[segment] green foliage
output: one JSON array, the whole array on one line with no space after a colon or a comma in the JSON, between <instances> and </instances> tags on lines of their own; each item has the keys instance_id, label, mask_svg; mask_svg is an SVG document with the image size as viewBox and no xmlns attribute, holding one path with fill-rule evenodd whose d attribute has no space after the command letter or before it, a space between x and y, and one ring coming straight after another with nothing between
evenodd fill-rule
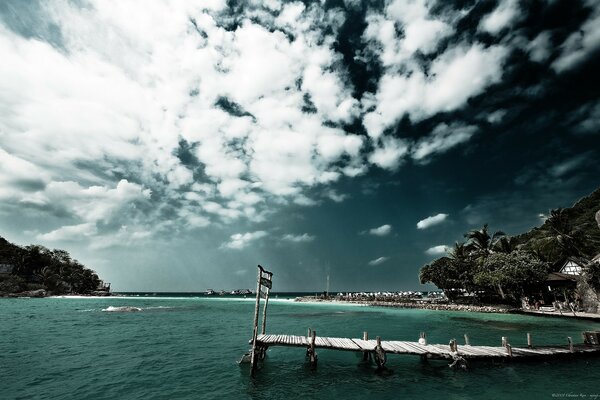
<instances>
[{"instance_id":1,"label":"green foliage","mask_svg":"<svg viewBox=\"0 0 600 400\"><path fill-rule=\"evenodd\" d=\"M98 289L100 280L96 273L72 258L68 252L56 249L52 250L39 245L31 245L24 247L17 246L0 237L0 262L15 265L14 275L23 281L24 285L20 286L13 285L13 290L0 290L6 292L17 292L25 290L34 290L27 288L32 287L45 289L55 294L64 294L73 293L86 294Z\"/></svg>"},{"instance_id":2,"label":"green foliage","mask_svg":"<svg viewBox=\"0 0 600 400\"><path fill-rule=\"evenodd\" d=\"M600 292L600 262L595 262L588 265L586 269L586 276L589 284L595 291Z\"/></svg>"},{"instance_id":3,"label":"green foliage","mask_svg":"<svg viewBox=\"0 0 600 400\"><path fill-rule=\"evenodd\" d=\"M447 293L452 293L452 289L463 289L468 292L477 292L484 295L496 293L510 301L516 302L522 294L542 284L550 271L559 267L570 257L583 257L589 259L600 252L600 230L594 216L600 208L600 188L590 195L580 200L571 208L552 210L543 225L524 234L510 238L500 231L490 234L487 224L480 229L472 230L464 235L467 240L465 243L457 243L447 256L437 259L421 268L419 278L421 283L432 283ZM586 276L591 286L600 292L600 264L589 265Z\"/></svg>"},{"instance_id":4,"label":"green foliage","mask_svg":"<svg viewBox=\"0 0 600 400\"><path fill-rule=\"evenodd\" d=\"M20 292L26 289L26 281L21 277L12 275L3 279L0 283L0 292L9 293L13 293Z\"/></svg>"},{"instance_id":5,"label":"green foliage","mask_svg":"<svg viewBox=\"0 0 600 400\"><path fill-rule=\"evenodd\" d=\"M552 210L542 226L521 235L516 236L515 240L520 247L538 254L542 258L557 266L563 263L568 257L584 257L589 259L600 252L600 230L595 219L595 214L600 208L600 188L593 193L577 202L574 206L569 208Z\"/></svg>"},{"instance_id":6,"label":"green foliage","mask_svg":"<svg viewBox=\"0 0 600 400\"><path fill-rule=\"evenodd\" d=\"M540 260L532 254L521 251L515 251L511 253L497 253L489 255L484 262L480 271L475 274L473 279L476 284L490 291L498 290L499 294L508 297L511 301L516 302L528 291L538 286L544 282L550 270L548 264Z\"/></svg>"}]
</instances>

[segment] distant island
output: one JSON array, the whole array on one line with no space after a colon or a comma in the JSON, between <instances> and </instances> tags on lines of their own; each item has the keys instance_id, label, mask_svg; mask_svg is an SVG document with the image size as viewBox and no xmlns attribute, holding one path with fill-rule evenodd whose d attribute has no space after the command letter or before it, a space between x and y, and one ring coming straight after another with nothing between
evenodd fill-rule
<instances>
[{"instance_id":1,"label":"distant island","mask_svg":"<svg viewBox=\"0 0 600 400\"><path fill-rule=\"evenodd\" d=\"M600 188L568 208L551 210L542 225L520 235L510 236L501 231L491 232L487 224L480 228L464 233L465 241L456 243L453 248L447 249L447 254L420 268L419 281L423 284L430 283L442 290L441 294L431 296L416 292L339 293L335 296L325 292L322 296L299 298L298 301L322 300L347 301L366 304L414 308L492 312L505 312L518 309L535 311L540 310L560 314L582 312L597 314L600 310L599 294L600 290Z\"/></svg>"},{"instance_id":2,"label":"distant island","mask_svg":"<svg viewBox=\"0 0 600 400\"><path fill-rule=\"evenodd\" d=\"M94 295L105 296L110 295L110 284L105 284L95 272L73 259L67 251L57 249L51 250L41 245L31 245L22 247L9 242L0 236L0 297L45 297L51 295Z\"/></svg>"}]
</instances>

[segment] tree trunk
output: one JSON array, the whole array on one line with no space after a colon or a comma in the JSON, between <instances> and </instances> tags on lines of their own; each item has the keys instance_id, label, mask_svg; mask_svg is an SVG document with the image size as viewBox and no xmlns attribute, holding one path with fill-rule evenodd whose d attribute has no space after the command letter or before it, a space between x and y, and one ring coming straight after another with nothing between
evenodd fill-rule
<instances>
[{"instance_id":1,"label":"tree trunk","mask_svg":"<svg viewBox=\"0 0 600 400\"><path fill-rule=\"evenodd\" d=\"M498 289L502 299L504 300L505 299L505 295L503 290L500 284L498 284Z\"/></svg>"}]
</instances>

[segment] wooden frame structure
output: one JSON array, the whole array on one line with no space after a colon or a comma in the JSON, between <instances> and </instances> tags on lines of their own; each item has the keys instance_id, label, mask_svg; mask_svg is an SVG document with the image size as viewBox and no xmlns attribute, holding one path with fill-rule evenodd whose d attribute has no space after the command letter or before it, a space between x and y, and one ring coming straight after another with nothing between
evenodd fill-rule
<instances>
[{"instance_id":1,"label":"wooden frame structure","mask_svg":"<svg viewBox=\"0 0 600 400\"><path fill-rule=\"evenodd\" d=\"M257 341L258 333L258 326L260 306L260 301L261 297L264 297L265 301L263 310L261 335L265 335L266 329L267 308L268 304L270 290L272 287L272 279L273 273L265 270L261 265L258 265L258 272L256 292L256 302L255 307L253 328L252 347L250 356L251 368L251 374L254 375L258 359L264 359L268 346L265 345ZM265 290L262 290L263 286Z\"/></svg>"}]
</instances>

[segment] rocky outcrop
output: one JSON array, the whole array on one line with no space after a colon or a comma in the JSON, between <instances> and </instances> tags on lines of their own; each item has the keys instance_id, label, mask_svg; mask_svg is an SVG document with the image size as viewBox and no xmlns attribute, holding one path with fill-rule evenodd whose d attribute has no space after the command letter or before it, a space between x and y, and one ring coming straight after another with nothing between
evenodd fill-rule
<instances>
[{"instance_id":1,"label":"rocky outcrop","mask_svg":"<svg viewBox=\"0 0 600 400\"><path fill-rule=\"evenodd\" d=\"M600 228L600 211L599 209L595 215L595 218L599 228Z\"/></svg>"}]
</instances>

